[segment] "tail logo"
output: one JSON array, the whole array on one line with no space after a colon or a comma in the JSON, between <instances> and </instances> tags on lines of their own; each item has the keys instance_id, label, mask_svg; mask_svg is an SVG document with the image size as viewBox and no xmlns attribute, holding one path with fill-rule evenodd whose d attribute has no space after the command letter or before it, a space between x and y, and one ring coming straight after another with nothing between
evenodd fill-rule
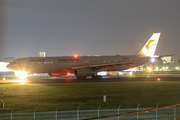
<instances>
[{"instance_id":1,"label":"tail logo","mask_svg":"<svg viewBox=\"0 0 180 120\"><path fill-rule=\"evenodd\" d=\"M152 43L156 40L149 40L149 41L146 46L145 46L148 51L150 50L151 44Z\"/></svg>"}]
</instances>

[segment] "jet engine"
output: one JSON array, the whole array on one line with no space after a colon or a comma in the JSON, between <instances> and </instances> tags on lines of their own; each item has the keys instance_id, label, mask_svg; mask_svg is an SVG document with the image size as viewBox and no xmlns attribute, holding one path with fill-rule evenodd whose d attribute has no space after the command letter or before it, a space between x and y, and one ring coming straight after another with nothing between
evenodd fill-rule
<instances>
[{"instance_id":1,"label":"jet engine","mask_svg":"<svg viewBox=\"0 0 180 120\"><path fill-rule=\"evenodd\" d=\"M78 77L84 77L91 76L95 74L95 70L87 68L78 68L80 69L76 69L74 72L75 76Z\"/></svg>"}]
</instances>

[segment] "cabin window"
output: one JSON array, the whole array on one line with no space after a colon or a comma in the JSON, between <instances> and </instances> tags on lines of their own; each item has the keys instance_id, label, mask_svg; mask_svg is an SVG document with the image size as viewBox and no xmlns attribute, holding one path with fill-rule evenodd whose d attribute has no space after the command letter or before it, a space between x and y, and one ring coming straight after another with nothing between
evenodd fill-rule
<instances>
[{"instance_id":1,"label":"cabin window","mask_svg":"<svg viewBox=\"0 0 180 120\"><path fill-rule=\"evenodd\" d=\"M44 62L44 64L50 64L52 62Z\"/></svg>"},{"instance_id":2,"label":"cabin window","mask_svg":"<svg viewBox=\"0 0 180 120\"><path fill-rule=\"evenodd\" d=\"M33 62L29 62L29 64L36 64Z\"/></svg>"}]
</instances>

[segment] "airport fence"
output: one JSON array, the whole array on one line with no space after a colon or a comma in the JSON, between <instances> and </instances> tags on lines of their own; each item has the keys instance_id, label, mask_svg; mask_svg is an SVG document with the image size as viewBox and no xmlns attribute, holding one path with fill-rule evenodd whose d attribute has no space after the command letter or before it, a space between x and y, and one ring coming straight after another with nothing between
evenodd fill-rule
<instances>
[{"instance_id":1,"label":"airport fence","mask_svg":"<svg viewBox=\"0 0 180 120\"><path fill-rule=\"evenodd\" d=\"M131 120L136 119L147 120L151 119L152 120L175 120L180 118L180 107L174 106L170 107L158 108L158 104L155 109L144 108L139 108L139 105L137 108L131 109L120 109L120 105L117 109L108 109L104 110L100 109L102 107L98 107L98 109L96 110L80 110L80 108L74 111L58 111L58 107L56 110L57 111L45 112L36 112L36 108L33 112L29 113L13 113L13 110L11 110L11 113L7 114L0 114L0 120Z\"/></svg>"}]
</instances>

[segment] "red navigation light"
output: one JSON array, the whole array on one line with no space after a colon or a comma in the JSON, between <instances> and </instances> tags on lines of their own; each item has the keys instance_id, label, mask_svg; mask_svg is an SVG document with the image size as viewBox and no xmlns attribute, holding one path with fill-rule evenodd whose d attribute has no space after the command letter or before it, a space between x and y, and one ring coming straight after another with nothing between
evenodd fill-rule
<instances>
[{"instance_id":1,"label":"red navigation light","mask_svg":"<svg viewBox=\"0 0 180 120\"><path fill-rule=\"evenodd\" d=\"M78 58L78 55L76 54L75 53L74 58Z\"/></svg>"},{"instance_id":2,"label":"red navigation light","mask_svg":"<svg viewBox=\"0 0 180 120\"><path fill-rule=\"evenodd\" d=\"M71 74L69 73L68 71L67 75Z\"/></svg>"}]
</instances>

